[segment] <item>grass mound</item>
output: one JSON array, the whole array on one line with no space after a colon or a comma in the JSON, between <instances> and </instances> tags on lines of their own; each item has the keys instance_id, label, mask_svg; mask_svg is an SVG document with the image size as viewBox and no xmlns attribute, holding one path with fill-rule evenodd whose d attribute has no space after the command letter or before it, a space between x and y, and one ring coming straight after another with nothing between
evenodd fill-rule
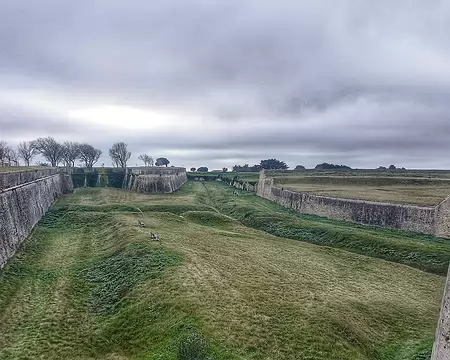
<instances>
[{"instance_id":1,"label":"grass mound","mask_svg":"<svg viewBox=\"0 0 450 360\"><path fill-rule=\"evenodd\" d=\"M210 211L211 209L209 206L192 204L193 205L183 204L136 204L138 205L130 204L108 204L106 205L66 205L58 207L57 210L62 213L73 212L96 212L103 213L126 212L169 212L178 215L190 211Z\"/></svg>"},{"instance_id":2,"label":"grass mound","mask_svg":"<svg viewBox=\"0 0 450 360\"><path fill-rule=\"evenodd\" d=\"M198 224L207 226L216 227L223 227L233 222L234 220L220 213L215 212L211 211L189 211L182 214L182 216L188 220Z\"/></svg>"},{"instance_id":3,"label":"grass mound","mask_svg":"<svg viewBox=\"0 0 450 360\"><path fill-rule=\"evenodd\" d=\"M89 290L88 301L91 311L101 314L106 314L115 312L122 301L131 291L137 284L148 279L160 277L166 267L175 264L177 259L175 256L162 249L157 249L153 248L147 244L130 244L112 254L92 259L90 265L79 272L78 276L82 278Z\"/></svg>"}]
</instances>

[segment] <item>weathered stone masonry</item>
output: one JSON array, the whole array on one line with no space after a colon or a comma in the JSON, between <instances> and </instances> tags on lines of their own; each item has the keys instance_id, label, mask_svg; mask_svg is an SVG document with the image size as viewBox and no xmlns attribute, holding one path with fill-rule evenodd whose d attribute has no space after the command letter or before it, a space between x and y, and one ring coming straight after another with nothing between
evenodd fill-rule
<instances>
[{"instance_id":1,"label":"weathered stone masonry","mask_svg":"<svg viewBox=\"0 0 450 360\"><path fill-rule=\"evenodd\" d=\"M56 172L56 168L42 171L21 173L21 172L8 173L0 174L0 269L4 266L7 260L12 257L21 244L31 232L33 228L46 212L52 204L54 200L63 194L72 191L73 187L71 177L65 174Z\"/></svg>"},{"instance_id":2,"label":"weathered stone masonry","mask_svg":"<svg viewBox=\"0 0 450 360\"><path fill-rule=\"evenodd\" d=\"M258 183L257 192L258 196L271 200L301 213L318 215L336 220L341 220L381 227L414 231L445 237L450 237L450 197L436 207L425 207L385 203L321 196L287 190L274 186L274 179L265 177L263 172Z\"/></svg>"},{"instance_id":3,"label":"weathered stone masonry","mask_svg":"<svg viewBox=\"0 0 450 360\"><path fill-rule=\"evenodd\" d=\"M179 189L183 184L187 182L186 168L154 168L129 169L131 170L124 179L123 188L134 191L145 193L171 193Z\"/></svg>"},{"instance_id":4,"label":"weathered stone masonry","mask_svg":"<svg viewBox=\"0 0 450 360\"><path fill-rule=\"evenodd\" d=\"M450 360L450 267L445 288L444 293L438 325L436 330L435 339L431 360Z\"/></svg>"}]
</instances>

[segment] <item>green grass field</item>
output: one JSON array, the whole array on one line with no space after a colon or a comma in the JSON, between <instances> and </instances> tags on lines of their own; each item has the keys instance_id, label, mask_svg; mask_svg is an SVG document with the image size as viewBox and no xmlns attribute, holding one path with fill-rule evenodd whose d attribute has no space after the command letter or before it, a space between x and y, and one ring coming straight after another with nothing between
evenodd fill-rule
<instances>
[{"instance_id":1,"label":"green grass field","mask_svg":"<svg viewBox=\"0 0 450 360\"><path fill-rule=\"evenodd\" d=\"M357 169L347 170L322 170L309 169L298 171L288 170L283 170L267 171L268 176L283 177L285 176L289 177L295 175L296 177L313 176L317 176L326 177L330 176L347 177L380 177L384 178L389 177L399 178L397 177L415 178L438 179L450 179L450 170L403 170L399 169L393 170Z\"/></svg>"},{"instance_id":2,"label":"green grass field","mask_svg":"<svg viewBox=\"0 0 450 360\"><path fill-rule=\"evenodd\" d=\"M441 178L443 179L419 177L415 178L410 177L378 176L347 176L329 175L325 176L285 175L276 174L274 179L277 186L296 191L313 193L319 195L374 201L395 203L414 204L424 206L431 206L436 205L450 196L450 179Z\"/></svg>"},{"instance_id":3,"label":"green grass field","mask_svg":"<svg viewBox=\"0 0 450 360\"><path fill-rule=\"evenodd\" d=\"M196 332L207 341L211 359L426 359L432 346L450 252L450 241L413 233L376 229L297 214L249 193L233 196L234 189L220 183L189 183L175 194L154 196L103 188L82 189L60 200L43 219L25 243L23 250L7 264L0 274L0 359L178 359L179 343L187 336ZM162 243L149 240L151 230L161 235ZM137 226L138 219L146 224L145 228Z\"/></svg>"},{"instance_id":4,"label":"green grass field","mask_svg":"<svg viewBox=\"0 0 450 360\"><path fill-rule=\"evenodd\" d=\"M48 169L50 167L38 166L0 166L0 173L3 172L23 171L38 170Z\"/></svg>"}]
</instances>

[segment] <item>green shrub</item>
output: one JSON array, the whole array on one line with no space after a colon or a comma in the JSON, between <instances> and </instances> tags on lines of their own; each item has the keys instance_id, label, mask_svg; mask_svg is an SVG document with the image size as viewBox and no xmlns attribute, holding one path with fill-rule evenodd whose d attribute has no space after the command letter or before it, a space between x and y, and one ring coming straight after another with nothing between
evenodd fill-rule
<instances>
[{"instance_id":1,"label":"green shrub","mask_svg":"<svg viewBox=\"0 0 450 360\"><path fill-rule=\"evenodd\" d=\"M212 360L212 357L208 356L208 344L206 340L196 333L192 333L192 334L185 338L181 339L179 346L177 360Z\"/></svg>"}]
</instances>

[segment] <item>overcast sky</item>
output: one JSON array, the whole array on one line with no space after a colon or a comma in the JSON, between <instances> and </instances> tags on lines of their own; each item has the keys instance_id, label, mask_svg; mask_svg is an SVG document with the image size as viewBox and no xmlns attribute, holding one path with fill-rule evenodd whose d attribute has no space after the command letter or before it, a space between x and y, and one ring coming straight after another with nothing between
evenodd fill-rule
<instances>
[{"instance_id":1,"label":"overcast sky","mask_svg":"<svg viewBox=\"0 0 450 360\"><path fill-rule=\"evenodd\" d=\"M130 164L135 166L139 154L145 152L155 157L168 157L172 165L217 168L246 163L253 164L271 156L284 160L293 168L298 163L310 167L325 161L359 167L375 167L393 164L410 168L450 168L450 1L446 0L307 0L220 0L76 0L0 0L0 139L13 145L42 136L52 136L60 141L71 140L91 143L105 152L100 161L109 166L108 149L113 142L122 141L128 143L133 154Z\"/></svg>"}]
</instances>

